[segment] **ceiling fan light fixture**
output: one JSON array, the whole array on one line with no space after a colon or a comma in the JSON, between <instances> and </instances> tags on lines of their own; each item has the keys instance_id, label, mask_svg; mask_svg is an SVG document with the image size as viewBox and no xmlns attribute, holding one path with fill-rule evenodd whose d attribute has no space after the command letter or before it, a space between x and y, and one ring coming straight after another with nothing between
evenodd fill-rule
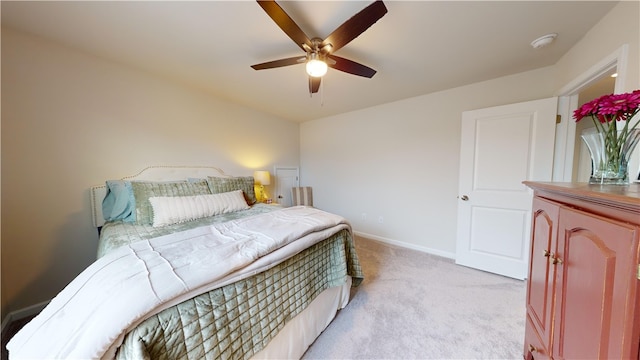
<instances>
[{"instance_id":1,"label":"ceiling fan light fixture","mask_svg":"<svg viewBox=\"0 0 640 360\"><path fill-rule=\"evenodd\" d=\"M320 77L324 76L327 72L328 68L328 65L324 61L314 58L311 59L306 62L306 71L309 76L316 77Z\"/></svg>"},{"instance_id":2,"label":"ceiling fan light fixture","mask_svg":"<svg viewBox=\"0 0 640 360\"><path fill-rule=\"evenodd\" d=\"M330 67L335 70L367 78L370 78L377 72L373 69L354 61L333 55L335 51L345 46L369 28L387 13L387 9L382 0L376 0L344 22L324 39L316 37L310 39L303 31L275 0L258 0L258 3L267 14L285 33L292 41L306 53L305 58L288 58L252 65L253 69L260 70L305 63L305 69L308 76L309 94L317 93L322 83L322 78Z\"/></svg>"}]
</instances>

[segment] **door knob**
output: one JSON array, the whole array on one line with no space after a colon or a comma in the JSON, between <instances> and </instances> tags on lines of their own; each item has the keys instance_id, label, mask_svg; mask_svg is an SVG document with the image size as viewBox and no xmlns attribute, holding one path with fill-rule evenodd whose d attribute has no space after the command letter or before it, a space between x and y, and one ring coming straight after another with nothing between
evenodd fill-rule
<instances>
[{"instance_id":1,"label":"door knob","mask_svg":"<svg viewBox=\"0 0 640 360\"><path fill-rule=\"evenodd\" d=\"M470 198L466 195L463 195L459 198L464 201L468 201L469 199Z\"/></svg>"}]
</instances>

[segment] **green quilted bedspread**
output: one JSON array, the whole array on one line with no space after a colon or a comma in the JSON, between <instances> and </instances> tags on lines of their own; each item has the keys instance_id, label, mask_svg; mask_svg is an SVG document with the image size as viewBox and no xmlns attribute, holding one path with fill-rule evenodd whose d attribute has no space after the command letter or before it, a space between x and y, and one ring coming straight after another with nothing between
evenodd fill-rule
<instances>
[{"instance_id":1,"label":"green quilted bedspread","mask_svg":"<svg viewBox=\"0 0 640 360\"><path fill-rule=\"evenodd\" d=\"M351 233L347 229L342 231L261 273L197 296L165 310L147 319L126 335L117 355L119 359L247 359L259 351L284 327L287 322L303 310L323 291L331 287L345 284L348 275L352 277L353 286L358 286L364 277L355 249ZM136 239L157 237L177 230L175 226L167 228L154 228L149 226L115 223L108 223L102 230L101 238L110 237L110 242L101 242L98 252L98 258L113 248L132 242ZM214 219L214 223L273 210L278 208L265 205ZM178 229L183 230L212 223L212 218L177 225Z\"/></svg>"},{"instance_id":2,"label":"green quilted bedspread","mask_svg":"<svg viewBox=\"0 0 640 360\"><path fill-rule=\"evenodd\" d=\"M307 307L312 300L325 289L344 284L347 276L352 276L356 287L363 278L350 234L344 230L326 240L315 245L267 271L198 296L163 311L149 318L128 334L118 353L118 359L247 359L260 350L284 327L287 322Z\"/></svg>"}]
</instances>

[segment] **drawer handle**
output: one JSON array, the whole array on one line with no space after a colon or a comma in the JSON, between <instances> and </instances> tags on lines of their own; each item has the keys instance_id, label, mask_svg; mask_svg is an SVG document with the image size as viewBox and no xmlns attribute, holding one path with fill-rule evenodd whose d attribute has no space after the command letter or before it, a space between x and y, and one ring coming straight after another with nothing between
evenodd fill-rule
<instances>
[{"instance_id":1,"label":"drawer handle","mask_svg":"<svg viewBox=\"0 0 640 360\"><path fill-rule=\"evenodd\" d=\"M555 256L554 253L550 252L549 251L545 249L544 252L544 257L548 257L550 262L555 265L560 264L564 263L563 262L561 258Z\"/></svg>"}]
</instances>

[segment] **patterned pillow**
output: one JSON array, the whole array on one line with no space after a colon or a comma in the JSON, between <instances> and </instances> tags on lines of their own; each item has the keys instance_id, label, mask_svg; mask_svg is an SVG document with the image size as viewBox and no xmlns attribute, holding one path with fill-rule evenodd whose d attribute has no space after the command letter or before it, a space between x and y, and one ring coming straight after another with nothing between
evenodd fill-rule
<instances>
[{"instance_id":1,"label":"patterned pillow","mask_svg":"<svg viewBox=\"0 0 640 360\"><path fill-rule=\"evenodd\" d=\"M131 181L136 207L136 224L143 225L153 223L153 209L149 201L150 197L186 196L211 194L206 179L199 182L180 181L166 182Z\"/></svg>"},{"instance_id":2,"label":"patterned pillow","mask_svg":"<svg viewBox=\"0 0 640 360\"><path fill-rule=\"evenodd\" d=\"M211 193L215 194L220 193L228 192L236 190L242 190L248 205L252 205L256 203L256 197L254 187L255 180L251 175L246 177L232 177L228 178L214 177L208 177L207 180Z\"/></svg>"}]
</instances>

